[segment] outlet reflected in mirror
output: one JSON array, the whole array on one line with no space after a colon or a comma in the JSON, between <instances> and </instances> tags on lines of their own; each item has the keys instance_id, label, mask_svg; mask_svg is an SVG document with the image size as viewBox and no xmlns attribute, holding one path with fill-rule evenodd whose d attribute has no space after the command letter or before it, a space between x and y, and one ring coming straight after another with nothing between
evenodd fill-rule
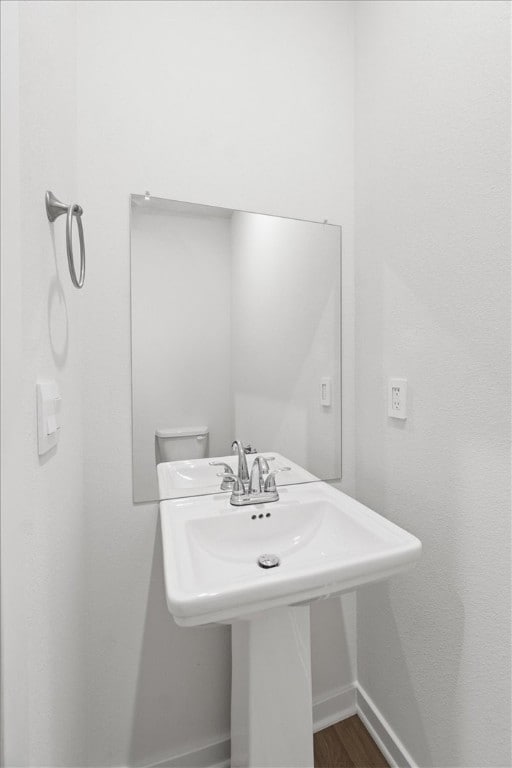
<instances>
[{"instance_id":1,"label":"outlet reflected in mirror","mask_svg":"<svg viewBox=\"0 0 512 768\"><path fill-rule=\"evenodd\" d=\"M165 497L188 496L211 493L212 472L221 471L208 465L215 457L228 458L237 471L230 444L237 438L260 453L277 453L307 470L304 478L337 479L341 477L340 306L341 228L335 226L131 194L131 238L133 493L135 502L159 499L156 464L168 462L177 486ZM280 484L298 482L293 473L281 473Z\"/></svg>"}]
</instances>

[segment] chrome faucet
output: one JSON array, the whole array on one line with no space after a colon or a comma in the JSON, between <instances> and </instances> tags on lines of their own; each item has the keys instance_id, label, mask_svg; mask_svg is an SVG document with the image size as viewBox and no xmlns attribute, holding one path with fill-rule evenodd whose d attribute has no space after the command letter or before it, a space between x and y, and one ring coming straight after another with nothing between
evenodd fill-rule
<instances>
[{"instance_id":1,"label":"chrome faucet","mask_svg":"<svg viewBox=\"0 0 512 768\"><path fill-rule=\"evenodd\" d=\"M245 487L249 481L249 476L245 448L240 440L235 440L232 444L232 449L237 449L232 452L238 452L238 478Z\"/></svg>"},{"instance_id":2,"label":"chrome faucet","mask_svg":"<svg viewBox=\"0 0 512 768\"><path fill-rule=\"evenodd\" d=\"M263 480L261 468L261 464L260 457L255 457L251 470L248 491L250 495L261 493L263 489Z\"/></svg>"},{"instance_id":3,"label":"chrome faucet","mask_svg":"<svg viewBox=\"0 0 512 768\"><path fill-rule=\"evenodd\" d=\"M276 485L275 478L277 473L285 471L290 471L290 467L283 467L269 472L269 466L266 457L257 456L254 461L252 468L248 486L244 484L240 478L234 474L227 471L218 474L219 477L228 478L232 481L233 485L230 499L230 503L235 506L240 506L263 503L270 503L278 500L279 496ZM263 475L267 473L267 477L264 479ZM269 457L269 461L276 457Z\"/></svg>"}]
</instances>

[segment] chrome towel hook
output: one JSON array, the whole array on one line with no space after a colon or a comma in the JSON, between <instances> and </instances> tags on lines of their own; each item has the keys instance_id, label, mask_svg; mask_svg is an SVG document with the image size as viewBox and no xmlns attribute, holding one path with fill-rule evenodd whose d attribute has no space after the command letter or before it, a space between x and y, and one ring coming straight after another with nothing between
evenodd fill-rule
<instances>
[{"instance_id":1,"label":"chrome towel hook","mask_svg":"<svg viewBox=\"0 0 512 768\"><path fill-rule=\"evenodd\" d=\"M76 288L82 288L84 283L85 275L85 250L83 229L81 217L83 213L82 207L74 203L68 206L59 201L51 191L47 191L45 196L46 210L49 221L54 222L56 218L63 214L66 214L66 246L68 263L71 279ZM77 279L74 262L72 243L72 228L73 216L77 221L80 246L80 274Z\"/></svg>"}]
</instances>

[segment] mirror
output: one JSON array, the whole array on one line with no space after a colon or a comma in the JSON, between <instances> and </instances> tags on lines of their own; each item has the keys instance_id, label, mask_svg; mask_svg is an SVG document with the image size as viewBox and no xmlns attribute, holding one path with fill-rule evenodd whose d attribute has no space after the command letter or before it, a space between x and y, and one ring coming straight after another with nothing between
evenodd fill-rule
<instances>
[{"instance_id":1,"label":"mirror","mask_svg":"<svg viewBox=\"0 0 512 768\"><path fill-rule=\"evenodd\" d=\"M276 456L275 465L291 464L294 471L278 474L280 484L319 479L337 480L341 474L340 309L341 227L132 194L131 199L132 398L133 448L133 495L136 502L220 491L219 468L209 466L212 457L226 457L236 471L237 464L230 445L236 438L259 453ZM169 480L170 486L159 495L156 464Z\"/></svg>"}]
</instances>

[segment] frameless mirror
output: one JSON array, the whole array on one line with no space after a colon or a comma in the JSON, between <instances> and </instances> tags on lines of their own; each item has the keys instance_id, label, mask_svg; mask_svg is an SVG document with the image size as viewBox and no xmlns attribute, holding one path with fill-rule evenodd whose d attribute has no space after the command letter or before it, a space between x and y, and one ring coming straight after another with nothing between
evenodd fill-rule
<instances>
[{"instance_id":1,"label":"frameless mirror","mask_svg":"<svg viewBox=\"0 0 512 768\"><path fill-rule=\"evenodd\" d=\"M136 502L220 492L222 468L209 465L217 458L237 467L231 446L236 438L252 451L276 457L274 467L287 463L293 471L278 475L280 484L320 479L337 480L341 476L340 303L341 232L338 226L206 206L134 194L131 198L132 393L133 452L133 495ZM157 465L163 491L158 494Z\"/></svg>"}]
</instances>

